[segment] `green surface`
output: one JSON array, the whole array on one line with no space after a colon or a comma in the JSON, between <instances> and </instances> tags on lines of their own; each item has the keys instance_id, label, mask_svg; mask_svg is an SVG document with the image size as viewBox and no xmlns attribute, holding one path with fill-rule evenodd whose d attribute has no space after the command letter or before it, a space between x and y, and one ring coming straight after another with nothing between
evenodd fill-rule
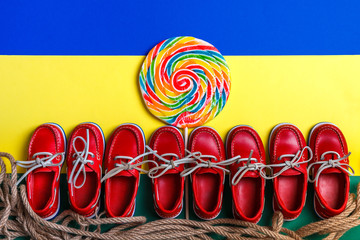
<instances>
[{"instance_id":1,"label":"green surface","mask_svg":"<svg viewBox=\"0 0 360 240\"><path fill-rule=\"evenodd\" d=\"M136 207L135 216L145 216L149 222L150 221L160 219L155 212L153 206L153 202L151 186L151 180L146 176L148 175L141 174L141 179L136 202ZM284 223L284 227L295 230L309 223L320 220L320 219L313 210L313 189L312 184L309 184L306 204L300 216L296 220L287 222ZM264 209L263 216L259 224L268 226L271 225L271 220L273 212L272 207L272 196L273 194L271 181L267 181L266 188L265 208ZM231 194L227 175L225 186L222 210L218 218L232 218L232 211ZM69 208L69 203L68 198L67 191L66 174L61 174L61 211ZM351 240L360 239L360 226L348 231L341 239ZM354 176L349 179L351 184L350 191L355 194L357 185L360 181L360 176ZM190 218L196 220L200 220L194 213L192 207L192 195L190 190ZM321 239L325 236L312 236L307 239ZM184 208L182 212L177 218L185 218ZM101 201L101 207L100 211L103 211L103 195Z\"/></svg>"}]
</instances>

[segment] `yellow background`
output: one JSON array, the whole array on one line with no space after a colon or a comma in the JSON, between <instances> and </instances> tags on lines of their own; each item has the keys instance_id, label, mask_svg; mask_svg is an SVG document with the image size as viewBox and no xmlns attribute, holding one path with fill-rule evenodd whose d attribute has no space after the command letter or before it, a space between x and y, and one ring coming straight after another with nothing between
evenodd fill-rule
<instances>
[{"instance_id":1,"label":"yellow background","mask_svg":"<svg viewBox=\"0 0 360 240\"><path fill-rule=\"evenodd\" d=\"M136 123L142 127L147 138L159 127L164 124L152 116L143 105L138 85L138 75L144 56L0 56L0 151L10 152L18 161L26 159L27 145L32 133L37 126L45 122L55 122L62 125L68 137L76 124L87 121L93 121L101 126L107 138L115 127L122 123L129 122ZM298 126L306 138L312 126L320 121L329 121L338 125L345 135L351 152L350 161L356 172L360 175L360 56L226 56L231 72L232 86L229 100L222 112L207 125L216 128L225 141L226 133L235 125L244 124L253 126L258 132L266 146L270 131L276 123L289 122Z\"/></svg>"}]
</instances>

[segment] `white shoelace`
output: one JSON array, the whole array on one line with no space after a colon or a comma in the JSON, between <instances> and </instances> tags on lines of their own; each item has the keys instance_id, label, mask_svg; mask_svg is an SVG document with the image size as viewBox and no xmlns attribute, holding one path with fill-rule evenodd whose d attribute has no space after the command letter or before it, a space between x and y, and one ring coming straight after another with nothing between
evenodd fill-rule
<instances>
[{"instance_id":1,"label":"white shoelace","mask_svg":"<svg viewBox=\"0 0 360 240\"><path fill-rule=\"evenodd\" d=\"M146 163L152 162L156 165L158 165L156 161L150 160L144 160L140 162L136 163L135 162L139 159L151 154L155 154L155 153L152 149L147 146L146 145L146 149L150 152L146 152L135 157L123 156L115 156L113 160L115 161L119 159L121 159L130 160L127 162L115 163L115 167L105 174L101 181L102 182L114 176L115 176L122 171L127 170L134 170L134 169L140 172L148 173L148 171L144 169L142 169L142 165Z\"/></svg>"},{"instance_id":2,"label":"white shoelace","mask_svg":"<svg viewBox=\"0 0 360 240\"><path fill-rule=\"evenodd\" d=\"M59 167L63 164L65 157L65 152L53 154L48 152L37 152L39 153L35 153L31 158L35 160L23 161L16 161L16 164L21 167L26 168L28 169L25 174L24 173L17 182L16 185L18 185L28 174L36 169L40 168L49 167ZM61 156L61 159L59 163L53 163L52 161L59 156ZM41 158L38 157L41 156L45 156Z\"/></svg>"},{"instance_id":3,"label":"white shoelace","mask_svg":"<svg viewBox=\"0 0 360 240\"><path fill-rule=\"evenodd\" d=\"M253 150L251 150L248 158L242 158L239 156L237 157L239 157L236 162L238 163L245 162L246 160L246 164L240 167L238 167L238 171L236 172L232 178L231 184L236 186L248 171L258 171L261 177L264 177L262 178L267 179L266 172L264 172L265 168L270 168L271 170L271 167L262 163L258 162L258 159L252 157L253 153ZM256 163L251 163L254 162Z\"/></svg>"},{"instance_id":4,"label":"white shoelace","mask_svg":"<svg viewBox=\"0 0 360 240\"><path fill-rule=\"evenodd\" d=\"M200 153L202 152L193 152L193 153L187 150L185 151L189 154L188 156L194 159L190 162L195 164L195 166L187 168L182 171L180 175L183 177L189 175L199 168L216 168L224 171L225 172L230 172L229 170L224 167L225 166L233 164L235 161L239 159L239 156L236 156L230 159L229 159L222 161L217 161L216 157L212 155L204 155ZM215 160L213 163L211 159ZM208 160L203 160L205 159L210 159Z\"/></svg>"},{"instance_id":5,"label":"white shoelace","mask_svg":"<svg viewBox=\"0 0 360 240\"><path fill-rule=\"evenodd\" d=\"M275 167L282 167L282 169L278 172L275 174L274 175L272 170L271 176L268 176L264 179L273 179L279 176L284 172L287 170L292 169L290 168L300 167L301 164L304 164L312 160L313 154L311 148L307 146L306 145L303 149L298 151L295 155L293 154L286 154L282 155L277 159L280 160L286 157L292 157L292 160L290 161L285 161L284 163L274 164L267 165L272 168L271 169ZM308 150L310 154L309 158L307 160L300 162L301 158L302 158L305 151L306 150Z\"/></svg>"},{"instance_id":6,"label":"white shoelace","mask_svg":"<svg viewBox=\"0 0 360 240\"><path fill-rule=\"evenodd\" d=\"M86 180L86 174L85 167L89 162L92 166L94 163L94 161L87 159L89 155L93 158L96 156L91 152L89 152L89 131L87 128L86 133L86 141L83 137L79 136L75 137L72 143L75 152L72 157L77 159L73 161L73 167L68 180L68 184L72 182L74 187L78 189L82 187L85 184ZM78 149L76 149L75 143L78 139L84 143L84 148L82 151L78 151ZM81 185L76 185L77 180L80 174L81 172L83 175L83 181Z\"/></svg>"},{"instance_id":7,"label":"white shoelace","mask_svg":"<svg viewBox=\"0 0 360 240\"><path fill-rule=\"evenodd\" d=\"M315 162L310 164L307 169L308 173L308 178L309 182L314 183L314 181L317 187L318 185L318 180L320 175L323 170L330 168L339 168L346 172L350 175L354 175L354 170L349 164L343 163L339 163L343 160L349 157L351 153L350 151L346 156L341 157L339 153L334 151L327 151L322 154L320 158L321 161ZM317 173L313 179L311 178L309 174L310 170L313 170L313 166L314 168L316 164L321 166L318 169ZM325 157L328 154L333 154L337 156L337 159L331 159L327 161L324 161ZM350 172L348 168L352 170Z\"/></svg>"},{"instance_id":8,"label":"white shoelace","mask_svg":"<svg viewBox=\"0 0 360 240\"><path fill-rule=\"evenodd\" d=\"M182 164L193 163L195 159L190 156L186 156L183 158L178 158L180 157L176 154L172 153L167 153L160 155L156 153L158 152L151 149L151 148L147 146L147 147L157 159L162 161L165 163L156 166L150 169L149 168L148 176L153 179L156 178L160 177L165 174L168 170L173 169L174 169ZM170 160L166 159L166 157L169 157L173 158ZM176 159L177 160L173 160L173 159Z\"/></svg>"}]
</instances>

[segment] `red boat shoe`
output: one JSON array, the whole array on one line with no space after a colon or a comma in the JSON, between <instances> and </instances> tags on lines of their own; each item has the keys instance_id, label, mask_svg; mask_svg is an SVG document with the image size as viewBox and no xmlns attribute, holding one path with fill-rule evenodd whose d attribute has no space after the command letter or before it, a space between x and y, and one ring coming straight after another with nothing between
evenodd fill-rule
<instances>
[{"instance_id":1,"label":"red boat shoe","mask_svg":"<svg viewBox=\"0 0 360 240\"><path fill-rule=\"evenodd\" d=\"M101 186L101 177L102 167L101 169L105 145L104 136L100 127L94 123L83 123L74 128L69 141L69 145L67 155L67 164L68 168L67 170L68 182L69 196L71 208L76 212L87 217L93 217L98 209Z\"/></svg>"},{"instance_id":2,"label":"red boat shoe","mask_svg":"<svg viewBox=\"0 0 360 240\"><path fill-rule=\"evenodd\" d=\"M174 218L180 214L182 210L183 204L184 178L180 174L184 169L184 163L191 162L185 158L184 159L185 149L182 133L175 127L171 126L165 126L156 130L150 138L149 146L155 153L147 158L154 160L156 164L149 162L149 171L148 175L152 180L152 185L155 210L160 217L165 218Z\"/></svg>"},{"instance_id":3,"label":"red boat shoe","mask_svg":"<svg viewBox=\"0 0 360 240\"><path fill-rule=\"evenodd\" d=\"M186 169L183 175L191 174L193 196L194 212L199 218L207 220L216 218L221 210L225 176L226 169L220 166L222 161L225 159L225 154L224 145L220 136L215 130L209 127L199 127L194 129L190 135L188 148L192 155L196 160L198 162L191 164L190 168Z\"/></svg>"},{"instance_id":4,"label":"red boat shoe","mask_svg":"<svg viewBox=\"0 0 360 240\"><path fill-rule=\"evenodd\" d=\"M265 167L266 169L266 157L264 148L260 137L256 131L250 126L241 125L232 128L228 134L226 141L226 145L227 157L235 159L237 157L235 161L230 167L230 184L232 193L233 213L235 218L256 223L260 220L264 206L264 200L265 180L263 176L266 176Z\"/></svg>"},{"instance_id":5,"label":"red boat shoe","mask_svg":"<svg viewBox=\"0 0 360 240\"><path fill-rule=\"evenodd\" d=\"M41 217L48 220L56 216L59 210L60 204L60 195L59 182L61 169L65 158L66 144L66 137L62 128L58 125L54 123L47 123L39 126L32 135L29 145L27 161L17 161L17 165L28 169L26 173L21 177L17 183L18 185L27 175L27 195L30 205L34 211L36 213Z\"/></svg>"},{"instance_id":6,"label":"red boat shoe","mask_svg":"<svg viewBox=\"0 0 360 240\"><path fill-rule=\"evenodd\" d=\"M135 211L136 197L139 184L141 167L145 149L145 139L144 134L141 128L134 124L123 124L115 129L110 138L107 145L104 164L106 169L105 173L106 173L102 180L105 181L105 209L109 217L132 217Z\"/></svg>"},{"instance_id":7,"label":"red boat shoe","mask_svg":"<svg viewBox=\"0 0 360 240\"><path fill-rule=\"evenodd\" d=\"M353 176L354 170L349 165L349 153L344 135L336 125L324 122L316 125L311 130L309 138L309 144L314 153L314 157L308 169L312 174L312 178L308 180L314 183L314 188L315 192L314 197L314 207L317 214L322 218L328 218L339 214L344 211L348 200L349 190L349 174Z\"/></svg>"},{"instance_id":8,"label":"red boat shoe","mask_svg":"<svg viewBox=\"0 0 360 240\"><path fill-rule=\"evenodd\" d=\"M269 142L270 165L272 168L272 173L274 192L273 205L274 211L280 211L283 213L285 220L292 220L297 218L300 214L305 203L306 197L308 175L307 172L307 162L311 161L312 155L310 148L306 146L305 140L300 130L294 125L286 123L282 123L274 127L270 135ZM309 160L308 158L308 150L310 154Z\"/></svg>"}]
</instances>

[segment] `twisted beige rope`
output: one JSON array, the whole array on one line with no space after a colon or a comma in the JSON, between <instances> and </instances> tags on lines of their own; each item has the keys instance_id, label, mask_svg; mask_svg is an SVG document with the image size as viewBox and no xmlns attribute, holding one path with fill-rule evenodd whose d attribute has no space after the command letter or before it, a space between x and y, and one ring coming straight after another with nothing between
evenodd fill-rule
<instances>
[{"instance_id":1,"label":"twisted beige rope","mask_svg":"<svg viewBox=\"0 0 360 240\"><path fill-rule=\"evenodd\" d=\"M0 234L8 239L13 239L19 237L30 237L34 239L111 239L135 240L140 239L187 239L196 240L203 239L207 240L212 239L209 234L216 234L231 239L248 240L259 239L299 240L315 234L328 235L325 239L330 240L338 239L350 229L360 225L360 184L358 185L357 194L358 198L351 194L345 211L338 216L309 224L296 231L289 230L283 227L284 218L280 212L275 212L272 221L272 226L268 227L233 219L218 219L210 221L199 221L179 219L164 219L146 223L146 217L112 218L104 218L102 213L94 219L88 219L70 210L64 211L52 221L44 220L34 213L27 200L26 187L22 184L18 190L16 186L17 172L14 158L9 153L0 153ZM10 162L12 174L6 174L6 169L3 157L7 158ZM108 225L106 231L101 230L103 225ZM75 222L78 228L74 227Z\"/></svg>"}]
</instances>

